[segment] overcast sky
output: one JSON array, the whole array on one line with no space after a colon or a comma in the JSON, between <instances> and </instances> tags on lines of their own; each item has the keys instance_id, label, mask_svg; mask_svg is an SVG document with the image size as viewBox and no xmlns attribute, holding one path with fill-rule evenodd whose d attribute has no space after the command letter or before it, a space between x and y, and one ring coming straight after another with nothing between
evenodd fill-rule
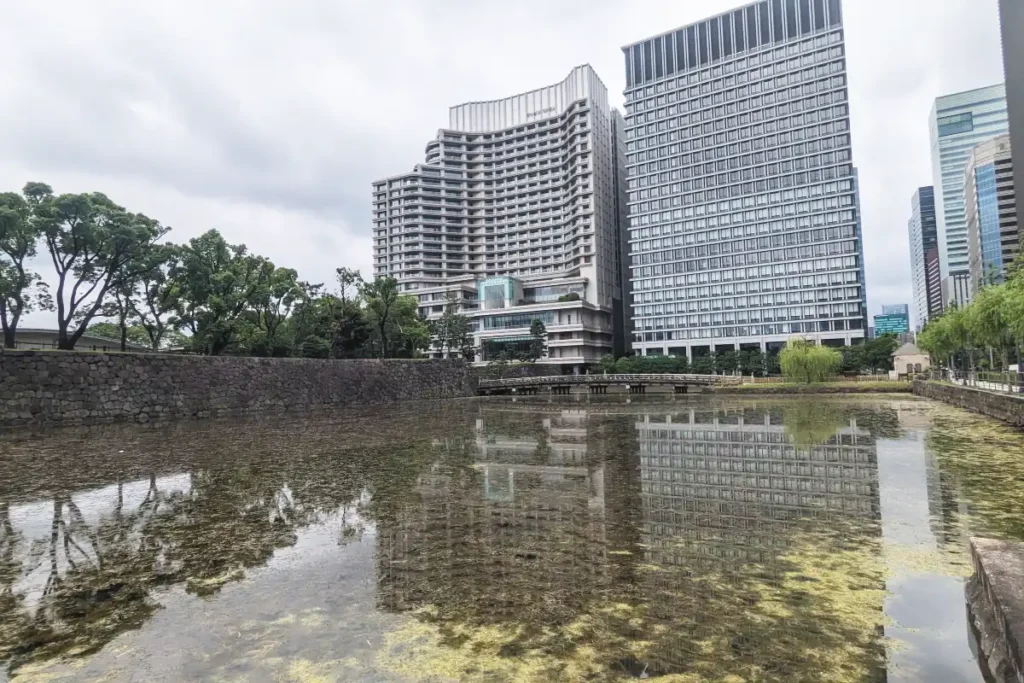
<instances>
[{"instance_id":1,"label":"overcast sky","mask_svg":"<svg viewBox=\"0 0 1024 683\"><path fill-rule=\"evenodd\" d=\"M621 46L740 5L734 0L378 0L178 0L171 2L127 0L5 2L0 36L0 190L19 190L27 180L46 181L58 192L102 191L132 211L145 213L174 228L170 240L182 242L211 228L313 281L330 281L334 268L347 265L371 274L370 184L375 179L408 171L422 159L424 146L447 121L447 107L465 101L498 98L561 81L575 65L590 62L607 85L614 105L621 107L624 78ZM845 0L855 164L860 168L870 314L883 304L910 302L907 225L911 195L918 186L932 184L927 119L934 97L1003 81L996 0ZM54 326L48 314L31 316L30 324Z\"/></svg>"}]
</instances>

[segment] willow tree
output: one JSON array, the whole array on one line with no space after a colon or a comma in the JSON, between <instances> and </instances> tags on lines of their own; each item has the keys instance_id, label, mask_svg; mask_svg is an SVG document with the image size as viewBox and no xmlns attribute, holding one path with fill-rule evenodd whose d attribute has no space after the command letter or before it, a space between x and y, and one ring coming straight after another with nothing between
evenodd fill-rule
<instances>
[{"instance_id":1,"label":"willow tree","mask_svg":"<svg viewBox=\"0 0 1024 683\"><path fill-rule=\"evenodd\" d=\"M838 351L824 346L819 346L802 338L794 338L789 340L786 347L780 354L780 362L783 375L790 381L807 384L827 381L835 376L842 364L842 356Z\"/></svg>"}]
</instances>

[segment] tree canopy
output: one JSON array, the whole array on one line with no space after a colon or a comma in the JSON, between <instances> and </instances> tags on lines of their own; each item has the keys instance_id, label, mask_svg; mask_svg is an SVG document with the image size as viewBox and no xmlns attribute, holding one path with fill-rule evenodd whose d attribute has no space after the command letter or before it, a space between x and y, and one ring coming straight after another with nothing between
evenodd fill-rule
<instances>
[{"instance_id":1,"label":"tree canopy","mask_svg":"<svg viewBox=\"0 0 1024 683\"><path fill-rule=\"evenodd\" d=\"M0 318L6 347L15 348L17 327L25 314L35 310L54 310L59 349L71 350L86 331L119 340L124 351L130 342L158 350L173 347L196 353L331 358L415 356L431 344L431 327L419 314L417 298L402 294L395 280L385 277L366 283L357 270L337 268L337 290L299 280L297 271L250 252L245 244L231 244L215 229L179 245L165 240L171 230L146 215L129 211L101 193L57 194L45 183L29 182L20 193L0 193ZM445 339L450 349L458 348L464 357L473 355L469 319L449 315ZM28 267L38 252L45 253L54 271L45 278ZM52 297L46 279L54 284Z\"/></svg>"}]
</instances>

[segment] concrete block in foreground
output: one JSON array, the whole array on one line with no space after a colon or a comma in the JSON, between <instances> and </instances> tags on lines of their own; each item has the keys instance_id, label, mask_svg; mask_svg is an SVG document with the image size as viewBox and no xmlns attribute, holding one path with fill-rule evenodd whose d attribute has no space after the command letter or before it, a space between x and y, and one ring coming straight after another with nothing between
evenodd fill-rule
<instances>
[{"instance_id":1,"label":"concrete block in foreground","mask_svg":"<svg viewBox=\"0 0 1024 683\"><path fill-rule=\"evenodd\" d=\"M976 538L971 540L971 553L975 572L965 588L970 621L977 640L979 661L987 677L999 683L1024 683L1024 571L1024 543L1018 543Z\"/></svg>"}]
</instances>

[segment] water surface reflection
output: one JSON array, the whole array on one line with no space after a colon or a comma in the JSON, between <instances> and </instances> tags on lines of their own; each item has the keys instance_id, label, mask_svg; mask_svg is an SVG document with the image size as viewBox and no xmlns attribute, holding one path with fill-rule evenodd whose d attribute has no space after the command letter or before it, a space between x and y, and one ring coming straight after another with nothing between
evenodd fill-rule
<instances>
[{"instance_id":1,"label":"water surface reflection","mask_svg":"<svg viewBox=\"0 0 1024 683\"><path fill-rule=\"evenodd\" d=\"M485 680L848 681L979 680L967 644L962 598L965 539L974 532L1010 538L1024 536L1023 484L1022 436L981 418L918 400L678 400L629 403L611 399L587 402L473 401L402 407L385 415L349 412L310 418L187 424L157 428L113 427L6 436L0 449L0 659L13 679L129 680L141 670L157 680Z\"/></svg>"}]
</instances>

